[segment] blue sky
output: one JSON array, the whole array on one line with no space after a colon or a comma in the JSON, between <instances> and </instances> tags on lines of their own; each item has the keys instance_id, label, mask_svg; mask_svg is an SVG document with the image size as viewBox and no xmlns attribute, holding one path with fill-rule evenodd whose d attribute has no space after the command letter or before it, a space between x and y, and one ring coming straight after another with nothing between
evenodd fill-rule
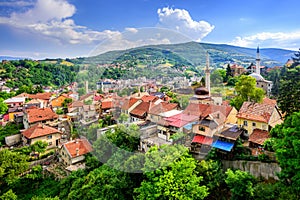
<instances>
[{"instance_id":1,"label":"blue sky","mask_svg":"<svg viewBox=\"0 0 300 200\"><path fill-rule=\"evenodd\" d=\"M173 33L182 35L190 40L212 43L220 43L255 48L258 44L262 49L271 47L298 50L300 46L300 29L298 11L300 2L296 0L275 1L271 0L32 0L22 1L10 0L6 1L0 0L0 55L31 58L35 59L77 57L90 55L99 45L102 51L134 47L139 45L178 42L182 40L172 38ZM170 30L169 34L155 34L149 30L154 29ZM128 33L136 36L136 41L129 40ZM154 39L154 35L161 35ZM144 29L149 27L153 29Z\"/></svg>"}]
</instances>

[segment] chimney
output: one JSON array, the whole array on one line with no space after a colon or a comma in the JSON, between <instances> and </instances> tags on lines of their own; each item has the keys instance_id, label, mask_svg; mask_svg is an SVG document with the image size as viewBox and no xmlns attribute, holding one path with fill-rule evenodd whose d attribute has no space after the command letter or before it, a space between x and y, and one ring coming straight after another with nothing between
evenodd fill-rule
<instances>
[{"instance_id":1,"label":"chimney","mask_svg":"<svg viewBox=\"0 0 300 200\"><path fill-rule=\"evenodd\" d=\"M79 156L79 148L76 148L76 156Z\"/></svg>"}]
</instances>

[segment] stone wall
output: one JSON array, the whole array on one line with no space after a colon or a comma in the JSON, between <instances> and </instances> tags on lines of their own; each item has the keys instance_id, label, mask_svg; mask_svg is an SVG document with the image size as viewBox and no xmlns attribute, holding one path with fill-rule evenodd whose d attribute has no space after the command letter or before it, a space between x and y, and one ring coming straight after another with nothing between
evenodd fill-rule
<instances>
[{"instance_id":1,"label":"stone wall","mask_svg":"<svg viewBox=\"0 0 300 200\"><path fill-rule=\"evenodd\" d=\"M246 171L253 175L255 177L259 178L261 177L267 180L269 179L273 179L278 180L278 178L276 174L281 171L281 169L278 164L279 163L265 163L257 161L245 161L241 160L235 161L230 161L224 160L222 161L223 167L223 169L226 170L229 168L235 169L239 169L243 171Z\"/></svg>"}]
</instances>

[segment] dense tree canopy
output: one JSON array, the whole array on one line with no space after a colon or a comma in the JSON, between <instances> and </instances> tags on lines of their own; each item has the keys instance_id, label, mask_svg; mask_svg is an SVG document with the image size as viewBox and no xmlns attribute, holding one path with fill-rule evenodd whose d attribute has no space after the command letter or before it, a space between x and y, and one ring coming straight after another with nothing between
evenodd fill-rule
<instances>
[{"instance_id":1,"label":"dense tree canopy","mask_svg":"<svg viewBox=\"0 0 300 200\"><path fill-rule=\"evenodd\" d=\"M256 87L256 79L250 76L242 75L241 75L235 86L235 90L237 94L236 97L233 98L231 102L231 106L232 105L239 110L244 102L246 101L257 102L261 102L264 96L264 92L263 89L259 88Z\"/></svg>"},{"instance_id":2,"label":"dense tree canopy","mask_svg":"<svg viewBox=\"0 0 300 200\"><path fill-rule=\"evenodd\" d=\"M239 170L233 171L230 169L229 168L226 172L226 176L227 174L225 181L229 188L230 188L231 194L231 199L234 200L238 200L243 199L247 200L248 199L252 199L252 198L254 194L254 187L253 189L254 181L254 177L247 172L241 171Z\"/></svg>"},{"instance_id":3,"label":"dense tree canopy","mask_svg":"<svg viewBox=\"0 0 300 200\"><path fill-rule=\"evenodd\" d=\"M284 123L277 126L271 130L271 135L275 138L275 142L274 147L276 152L276 156L280 166L282 170L279 175L279 178L285 182L285 184L292 188L297 195L298 193L298 199L300 196L300 167L299 163L300 159L300 112L294 113L285 119Z\"/></svg>"},{"instance_id":4,"label":"dense tree canopy","mask_svg":"<svg viewBox=\"0 0 300 200\"><path fill-rule=\"evenodd\" d=\"M52 85L57 86L61 86L73 82L75 79L76 71L78 71L78 67L74 66L67 66L58 64L58 63L54 64L45 62L41 62L29 60L20 60L16 61L9 61L4 63L0 63L0 77L4 79L11 79L6 82L7 86L11 88L19 88L23 86L41 85L46 86Z\"/></svg>"},{"instance_id":5,"label":"dense tree canopy","mask_svg":"<svg viewBox=\"0 0 300 200\"><path fill-rule=\"evenodd\" d=\"M288 115L294 113L292 112L296 112L300 111L300 65L294 68L290 68L290 69L286 68L282 69L282 76L280 82L278 98L278 103L281 110Z\"/></svg>"},{"instance_id":6,"label":"dense tree canopy","mask_svg":"<svg viewBox=\"0 0 300 200\"><path fill-rule=\"evenodd\" d=\"M166 154L165 156L161 156L157 148L155 148L149 151L146 156L145 169L145 173L146 177L141 184L141 186L134 191L137 193L137 199L204 199L208 194L208 188L201 183L203 177L197 175L196 170L196 160L188 156L187 152L182 152L181 146L176 146L172 147L166 147L161 151L168 150L170 154ZM167 158L175 159L165 165L162 163L167 162Z\"/></svg>"},{"instance_id":7,"label":"dense tree canopy","mask_svg":"<svg viewBox=\"0 0 300 200\"><path fill-rule=\"evenodd\" d=\"M5 183L9 185L14 183L21 177L18 175L24 172L28 169L28 164L26 160L27 157L25 155L21 155L20 153L10 151L6 149L0 151L0 185L1 185Z\"/></svg>"}]
</instances>

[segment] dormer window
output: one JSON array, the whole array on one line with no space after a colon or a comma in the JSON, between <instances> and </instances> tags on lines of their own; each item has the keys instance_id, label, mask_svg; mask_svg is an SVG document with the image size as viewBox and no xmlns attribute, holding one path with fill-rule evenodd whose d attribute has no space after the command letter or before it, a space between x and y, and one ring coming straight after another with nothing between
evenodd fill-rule
<instances>
[{"instance_id":1,"label":"dormer window","mask_svg":"<svg viewBox=\"0 0 300 200\"><path fill-rule=\"evenodd\" d=\"M199 131L205 131L205 128L201 126L199 126Z\"/></svg>"}]
</instances>

